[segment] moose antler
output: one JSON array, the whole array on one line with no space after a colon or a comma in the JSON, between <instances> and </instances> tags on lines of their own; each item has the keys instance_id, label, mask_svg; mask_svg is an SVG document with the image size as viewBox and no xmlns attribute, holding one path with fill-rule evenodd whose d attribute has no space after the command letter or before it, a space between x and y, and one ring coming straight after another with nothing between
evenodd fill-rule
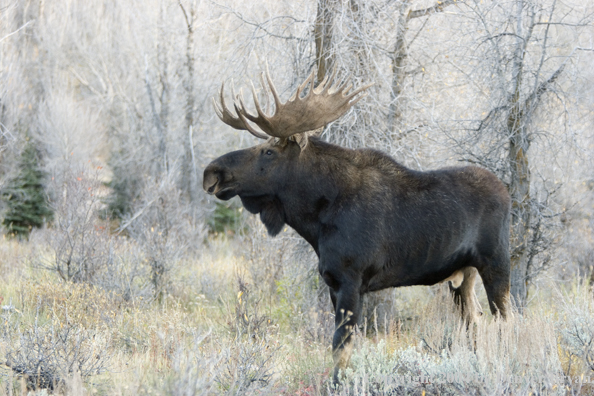
<instances>
[{"instance_id":1,"label":"moose antler","mask_svg":"<svg viewBox=\"0 0 594 396\"><path fill-rule=\"evenodd\" d=\"M336 78L337 72L336 68L329 79L327 75L320 84L314 88L315 69L306 79L286 103L282 104L267 67L265 75L267 83L275 103L275 111L273 115L269 116L265 114L260 105L255 89L252 83L252 93L257 115L253 115L248 112L245 106L242 93L236 96L232 87L236 116L232 114L225 104L223 95L224 87L223 82L220 93L220 105L213 99L215 110L218 116L223 122L236 129L247 130L256 137L265 139L271 136L281 138L287 138L293 135L318 129L339 118L367 94L356 96L374 84L372 83L360 87L349 93L353 86L348 79L342 82ZM301 97L302 92L309 86L309 90L305 96ZM261 130L260 132L251 125L250 121L258 126ZM265 88L264 77L262 76L262 84Z\"/></svg>"}]
</instances>

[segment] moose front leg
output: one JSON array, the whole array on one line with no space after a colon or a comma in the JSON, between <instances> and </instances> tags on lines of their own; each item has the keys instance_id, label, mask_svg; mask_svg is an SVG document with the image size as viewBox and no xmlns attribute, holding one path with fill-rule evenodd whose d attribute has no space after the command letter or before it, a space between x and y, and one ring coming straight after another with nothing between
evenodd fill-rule
<instances>
[{"instance_id":1,"label":"moose front leg","mask_svg":"<svg viewBox=\"0 0 594 396\"><path fill-rule=\"evenodd\" d=\"M352 334L358 322L361 311L361 297L359 287L354 287L350 284L349 287L342 286L338 291L331 290L331 295L335 304L335 330L333 338L332 347L334 366L333 380L336 385L339 381L339 372L347 367L351 355L353 344Z\"/></svg>"}]
</instances>

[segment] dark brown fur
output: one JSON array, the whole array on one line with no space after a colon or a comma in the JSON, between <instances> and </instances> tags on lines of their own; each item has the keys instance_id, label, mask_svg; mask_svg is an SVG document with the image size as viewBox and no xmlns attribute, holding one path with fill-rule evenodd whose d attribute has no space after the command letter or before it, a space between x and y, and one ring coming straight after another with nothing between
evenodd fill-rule
<instances>
[{"instance_id":1,"label":"dark brown fur","mask_svg":"<svg viewBox=\"0 0 594 396\"><path fill-rule=\"evenodd\" d=\"M271 140L258 146L229 153L213 161L204 171L204 189L225 201L238 194L247 210L258 214L271 235L277 235L287 223L310 243L319 257L319 272L330 289L330 294L336 313L336 329L333 342L333 349L336 366L335 374L348 363L350 352L350 333L360 317L362 294L390 287L416 285L431 285L445 280L453 274L460 274L462 281L455 293L468 321L476 314L477 306L474 296L474 279L477 271L482 276L492 313L506 315L510 279L509 236L510 197L504 185L490 171L472 166L421 172L404 167L382 152L368 149L350 150L311 137L304 149L292 139L280 145Z\"/></svg>"}]
</instances>

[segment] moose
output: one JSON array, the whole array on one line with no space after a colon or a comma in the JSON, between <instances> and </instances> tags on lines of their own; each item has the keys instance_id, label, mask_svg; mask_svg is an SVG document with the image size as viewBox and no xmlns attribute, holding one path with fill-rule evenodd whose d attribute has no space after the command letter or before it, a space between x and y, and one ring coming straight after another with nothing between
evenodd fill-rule
<instances>
[{"instance_id":1,"label":"moose","mask_svg":"<svg viewBox=\"0 0 594 396\"><path fill-rule=\"evenodd\" d=\"M234 96L233 112L225 104L223 82L220 92L220 104L213 98L215 112L223 122L233 128L247 131L266 142L253 147L228 153L212 161L204 170L203 189L223 201L238 196L248 212L259 215L269 234L274 237L288 224L312 246L319 259L319 273L328 287L335 314L335 330L332 343L334 366L334 381L338 382L339 371L348 365L352 347L352 333L361 315L362 297L365 293L392 287L434 284L449 281L464 320L469 323L482 313L474 291L476 274L482 277L492 315L505 317L508 311L510 280L509 230L510 196L504 184L491 172L476 166L453 167L423 172L409 169L381 151L370 149L349 149L325 142L317 136L320 130L343 115L366 95L370 84L355 89L344 78L338 78L336 70L315 87L313 71L286 102L282 103L267 69L261 78L267 100L272 95L274 110L272 116L269 99L266 111L262 109L253 84L252 91L256 116L247 110L241 93Z\"/></svg>"}]
</instances>

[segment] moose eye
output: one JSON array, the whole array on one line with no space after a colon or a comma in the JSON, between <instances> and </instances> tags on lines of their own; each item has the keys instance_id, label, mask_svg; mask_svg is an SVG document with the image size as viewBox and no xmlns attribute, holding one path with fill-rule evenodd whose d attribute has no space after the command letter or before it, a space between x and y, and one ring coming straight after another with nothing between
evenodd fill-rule
<instances>
[{"instance_id":1,"label":"moose eye","mask_svg":"<svg viewBox=\"0 0 594 396\"><path fill-rule=\"evenodd\" d=\"M266 153L266 155L272 155L273 152L271 150L267 150Z\"/></svg>"}]
</instances>

